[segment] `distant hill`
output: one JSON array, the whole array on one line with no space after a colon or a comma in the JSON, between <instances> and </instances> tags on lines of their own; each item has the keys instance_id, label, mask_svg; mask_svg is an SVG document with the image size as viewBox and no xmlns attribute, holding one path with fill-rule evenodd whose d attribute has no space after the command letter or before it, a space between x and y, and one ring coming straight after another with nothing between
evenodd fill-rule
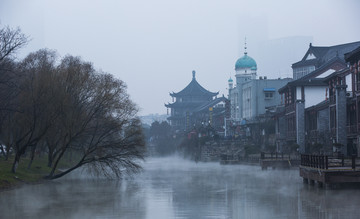
<instances>
[{"instance_id":1,"label":"distant hill","mask_svg":"<svg viewBox=\"0 0 360 219\"><path fill-rule=\"evenodd\" d=\"M151 114L147 115L138 117L140 118L142 123L147 125L151 126L152 123L156 121L160 122L165 121L167 121L167 118L170 116L165 114L158 115L160 114Z\"/></svg>"}]
</instances>

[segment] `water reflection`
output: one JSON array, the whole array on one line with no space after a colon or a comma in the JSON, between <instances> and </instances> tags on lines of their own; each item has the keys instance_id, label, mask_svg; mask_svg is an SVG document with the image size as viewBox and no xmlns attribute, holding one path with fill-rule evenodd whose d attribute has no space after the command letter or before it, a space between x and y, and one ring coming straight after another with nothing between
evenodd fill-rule
<instances>
[{"instance_id":1,"label":"water reflection","mask_svg":"<svg viewBox=\"0 0 360 219\"><path fill-rule=\"evenodd\" d=\"M136 177L119 181L85 178L75 175L46 184L25 186L19 189L0 193L0 202L1 218L144 218L357 218L357 204L360 200L360 189L323 190L313 186L303 185L297 170L276 170L262 171L256 166L223 166L216 163L195 163L177 158L171 158L153 158L144 163L144 171Z\"/></svg>"}]
</instances>

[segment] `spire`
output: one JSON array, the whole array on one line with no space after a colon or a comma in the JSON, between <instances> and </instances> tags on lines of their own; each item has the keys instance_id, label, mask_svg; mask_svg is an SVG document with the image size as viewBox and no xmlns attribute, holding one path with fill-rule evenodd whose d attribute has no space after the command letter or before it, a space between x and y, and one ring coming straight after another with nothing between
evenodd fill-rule
<instances>
[{"instance_id":1,"label":"spire","mask_svg":"<svg viewBox=\"0 0 360 219\"><path fill-rule=\"evenodd\" d=\"M194 69L192 72L193 79L195 79L195 75L196 73Z\"/></svg>"},{"instance_id":2,"label":"spire","mask_svg":"<svg viewBox=\"0 0 360 219\"><path fill-rule=\"evenodd\" d=\"M245 39L245 43L244 50L245 48L244 53L246 56L247 54L247 49L246 36Z\"/></svg>"}]
</instances>

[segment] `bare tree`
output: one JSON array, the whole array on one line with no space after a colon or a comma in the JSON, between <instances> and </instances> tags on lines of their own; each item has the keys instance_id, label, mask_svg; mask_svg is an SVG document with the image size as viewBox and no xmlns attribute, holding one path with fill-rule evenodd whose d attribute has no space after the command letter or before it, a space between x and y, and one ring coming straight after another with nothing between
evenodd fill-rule
<instances>
[{"instance_id":1,"label":"bare tree","mask_svg":"<svg viewBox=\"0 0 360 219\"><path fill-rule=\"evenodd\" d=\"M26 45L28 41L28 37L23 34L19 28L13 29L8 26L4 27L0 27L0 136L4 136L4 132L8 131L3 129L3 121L10 118L13 114L15 110L14 101L13 101L19 92L18 85L18 76L15 71L16 65L14 61L15 57L14 56L17 50ZM4 139L0 138L1 150L7 160L12 146L9 142L11 139L9 135L6 136L9 137Z\"/></svg>"},{"instance_id":2,"label":"bare tree","mask_svg":"<svg viewBox=\"0 0 360 219\"><path fill-rule=\"evenodd\" d=\"M15 100L17 108L14 113L10 114L9 122L15 125L7 126L8 132L12 136L4 139L11 139L10 145L12 145L15 151L15 156L12 169L12 172L15 172L21 156L30 148L31 158L29 168L34 157L37 144L41 141L44 136L53 123L54 118L58 116L55 105L52 101L51 89L54 83L51 79L53 77L56 58L56 54L54 51L46 50L41 50L30 54L18 65L18 71L21 75L21 79L19 81L19 86L20 92ZM2 124L6 126L8 124Z\"/></svg>"},{"instance_id":3,"label":"bare tree","mask_svg":"<svg viewBox=\"0 0 360 219\"><path fill-rule=\"evenodd\" d=\"M116 79L109 74L96 71L91 63L82 61L79 57L67 56L57 65L57 57L56 52L44 49L30 54L22 61L16 65L16 72L18 76L15 81L17 95L10 99L14 110L7 112L1 124L0 143L11 146L15 152L15 156L11 172L15 172L21 157L26 153L30 155L29 169L35 157L35 151L46 146L48 154L48 164L52 169L46 178L53 179L61 177L80 167L86 167L96 173L108 176L120 176L124 172L132 173L137 171L141 168L138 162L144 155L144 140L141 125L136 115L137 109L135 105L130 99L123 81ZM60 161L65 162L73 166L62 172L58 171ZM67 154L74 154L73 162L69 162L65 158Z\"/></svg>"},{"instance_id":4,"label":"bare tree","mask_svg":"<svg viewBox=\"0 0 360 219\"><path fill-rule=\"evenodd\" d=\"M29 39L29 37L22 33L20 29L20 28L13 29L8 26L7 26L0 28L0 62L4 61L7 58L12 59L15 52L22 47L28 43Z\"/></svg>"},{"instance_id":5,"label":"bare tree","mask_svg":"<svg viewBox=\"0 0 360 219\"><path fill-rule=\"evenodd\" d=\"M96 72L90 63L82 62L79 58L68 56L63 59L59 67L60 79L62 87L57 91L62 97L62 111L64 112L61 117L62 127L60 144L57 144L56 151L58 152L48 178L53 179L60 177L84 165L95 173L111 176L111 175L119 177L123 171L130 172L135 172L141 168L137 163L138 159L143 159L144 153L144 143L141 125L136 116L137 109L130 99L127 93L125 84L120 80L115 79L111 75L100 72ZM72 167L60 173L56 173L59 162L63 157L66 152L72 152L76 153L77 160Z\"/></svg>"}]
</instances>

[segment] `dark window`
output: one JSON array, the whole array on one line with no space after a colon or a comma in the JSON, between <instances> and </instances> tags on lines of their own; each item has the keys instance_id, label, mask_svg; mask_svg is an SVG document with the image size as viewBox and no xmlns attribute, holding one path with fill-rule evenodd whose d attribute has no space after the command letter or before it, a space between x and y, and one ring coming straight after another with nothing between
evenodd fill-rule
<instances>
[{"instance_id":1,"label":"dark window","mask_svg":"<svg viewBox=\"0 0 360 219\"><path fill-rule=\"evenodd\" d=\"M265 92L265 99L272 99L273 97L273 92Z\"/></svg>"}]
</instances>

